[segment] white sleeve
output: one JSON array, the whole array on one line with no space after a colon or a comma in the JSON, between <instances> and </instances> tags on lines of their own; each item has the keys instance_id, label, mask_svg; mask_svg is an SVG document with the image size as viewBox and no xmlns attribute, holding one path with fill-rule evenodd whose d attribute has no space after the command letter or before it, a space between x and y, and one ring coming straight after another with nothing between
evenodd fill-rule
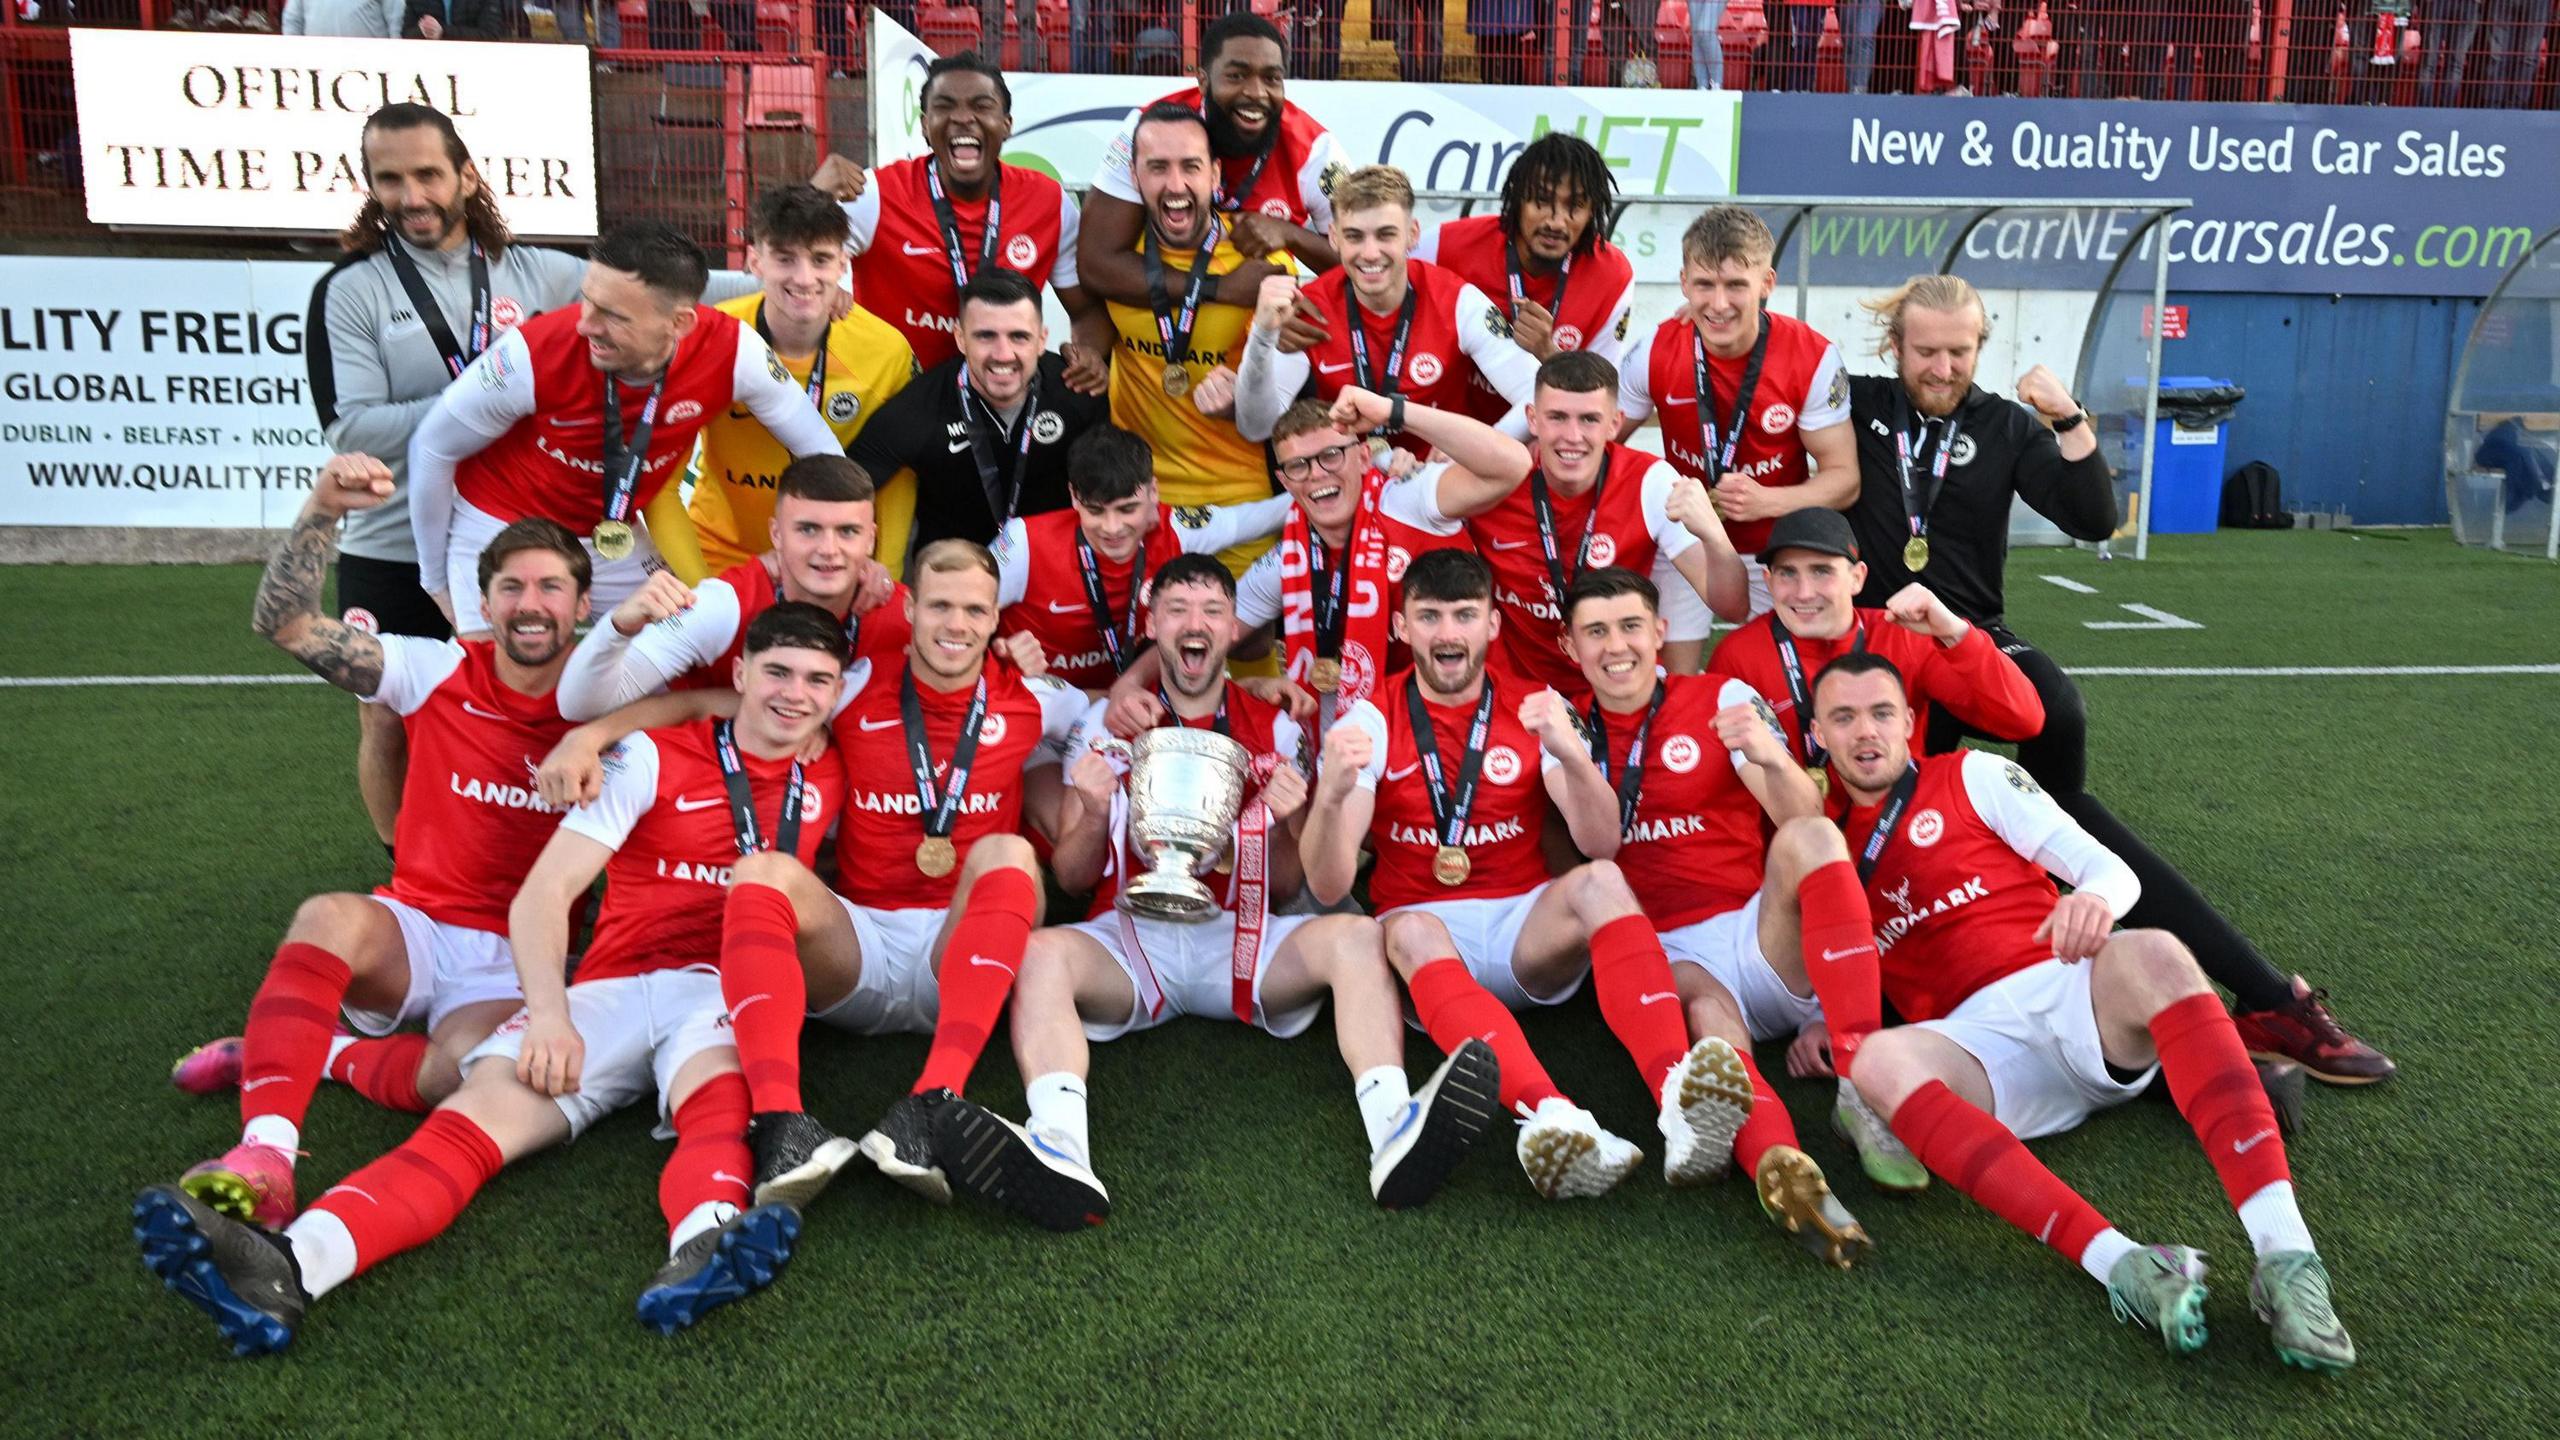
<instances>
[{"instance_id":1,"label":"white sleeve","mask_svg":"<svg viewBox=\"0 0 2560 1440\"><path fill-rule=\"evenodd\" d=\"M364 702L387 706L402 717L415 713L441 684L459 668L466 654L458 642L389 634L376 636L384 657L382 679L373 694L360 697Z\"/></svg>"},{"instance_id":2,"label":"white sleeve","mask_svg":"<svg viewBox=\"0 0 2560 1440\"><path fill-rule=\"evenodd\" d=\"M1087 713L1095 703L1080 690L1064 682L1044 676L1024 676L1023 685L1041 706L1042 741L1025 761L1025 769L1063 763Z\"/></svg>"},{"instance_id":3,"label":"white sleeve","mask_svg":"<svg viewBox=\"0 0 2560 1440\"><path fill-rule=\"evenodd\" d=\"M1473 285L1464 285L1459 293L1454 320L1460 347L1491 386L1510 404L1504 419L1506 424L1533 400L1540 362L1504 330L1495 328L1500 313L1482 291Z\"/></svg>"},{"instance_id":4,"label":"white sleeve","mask_svg":"<svg viewBox=\"0 0 2560 1440\"><path fill-rule=\"evenodd\" d=\"M1621 396L1625 394L1624 356L1629 352L1628 330L1631 325L1636 286L1632 275L1625 288L1608 311L1600 334L1584 336L1582 349L1610 362L1621 369Z\"/></svg>"},{"instance_id":5,"label":"white sleeve","mask_svg":"<svg viewBox=\"0 0 2560 1440\"><path fill-rule=\"evenodd\" d=\"M1850 420L1850 387L1837 344L1827 344L1807 390L1798 407L1798 428L1800 432L1822 431L1846 423Z\"/></svg>"},{"instance_id":6,"label":"white sleeve","mask_svg":"<svg viewBox=\"0 0 2560 1440\"><path fill-rule=\"evenodd\" d=\"M1649 353L1653 335L1648 333L1627 345L1617 364L1619 375L1619 408L1625 420L1639 423L1655 413L1654 401L1649 392Z\"/></svg>"},{"instance_id":7,"label":"white sleeve","mask_svg":"<svg viewBox=\"0 0 2560 1440\"><path fill-rule=\"evenodd\" d=\"M1381 493L1380 508L1382 515L1434 535L1447 536L1460 534L1464 527L1462 522L1446 515L1439 506L1438 496L1441 479L1451 466L1449 461L1424 465L1406 477L1388 482Z\"/></svg>"},{"instance_id":8,"label":"white sleeve","mask_svg":"<svg viewBox=\"0 0 2560 1440\"><path fill-rule=\"evenodd\" d=\"M1279 531L1296 502L1286 494L1259 501L1209 507L1206 519L1198 528L1182 525L1177 509L1175 524L1182 552L1213 554L1239 544L1270 537Z\"/></svg>"},{"instance_id":9,"label":"white sleeve","mask_svg":"<svg viewBox=\"0 0 2560 1440\"><path fill-rule=\"evenodd\" d=\"M1238 581L1236 616L1239 625L1248 632L1260 629L1278 619L1282 608L1280 547L1274 546L1256 559Z\"/></svg>"},{"instance_id":10,"label":"white sleeve","mask_svg":"<svg viewBox=\"0 0 2560 1440\"><path fill-rule=\"evenodd\" d=\"M1133 109L1109 142L1104 157L1091 185L1093 191L1133 204L1141 203L1133 176L1133 134L1139 111Z\"/></svg>"},{"instance_id":11,"label":"white sleeve","mask_svg":"<svg viewBox=\"0 0 2560 1440\"><path fill-rule=\"evenodd\" d=\"M1667 513L1668 496L1681 477L1666 463L1658 461L1647 468L1643 480L1643 510L1645 526L1656 542L1658 557L1676 558L1699 543L1698 538L1684 526L1670 519Z\"/></svg>"},{"instance_id":12,"label":"white sleeve","mask_svg":"<svg viewBox=\"0 0 2560 1440\"><path fill-rule=\"evenodd\" d=\"M1282 412L1304 391L1309 377L1309 357L1305 352L1282 353L1272 338L1249 333L1236 378L1235 425L1240 435L1248 441L1268 441Z\"/></svg>"},{"instance_id":13,"label":"white sleeve","mask_svg":"<svg viewBox=\"0 0 2560 1440\"><path fill-rule=\"evenodd\" d=\"M619 850L641 818L655 805L660 763L655 743L646 732L631 734L603 754L604 778L597 798L569 812L560 822L563 829L589 838L611 850Z\"/></svg>"},{"instance_id":14,"label":"white sleeve","mask_svg":"<svg viewBox=\"0 0 2560 1440\"><path fill-rule=\"evenodd\" d=\"M520 330L511 330L478 357L439 397L413 432L408 452L407 489L423 589L438 595L448 589L446 568L457 465L508 433L516 422L535 413L536 401L530 352Z\"/></svg>"},{"instance_id":15,"label":"white sleeve","mask_svg":"<svg viewBox=\"0 0 2560 1440\"><path fill-rule=\"evenodd\" d=\"M1334 219L1331 197L1324 182L1327 175L1347 173L1351 169L1346 152L1328 129L1319 132L1309 149L1308 158L1297 179L1301 202L1308 215L1307 229L1320 236L1327 235L1333 227Z\"/></svg>"},{"instance_id":16,"label":"white sleeve","mask_svg":"<svg viewBox=\"0 0 2560 1440\"><path fill-rule=\"evenodd\" d=\"M1384 716L1374 703L1365 698L1355 702L1337 718L1336 723L1356 725L1369 733L1372 743L1371 757L1359 772L1356 782L1360 789L1374 791L1385 769L1388 746L1388 727Z\"/></svg>"},{"instance_id":17,"label":"white sleeve","mask_svg":"<svg viewBox=\"0 0 2560 1440\"><path fill-rule=\"evenodd\" d=\"M1106 718L1109 708L1108 699L1096 699L1091 701L1061 748L1060 763L1069 762L1089 750L1097 750L1114 768L1115 772L1125 777L1125 764L1115 750L1103 746L1102 742L1110 738Z\"/></svg>"},{"instance_id":18,"label":"white sleeve","mask_svg":"<svg viewBox=\"0 0 2560 1440\"><path fill-rule=\"evenodd\" d=\"M747 406L773 438L795 457L843 454L843 447L807 396L806 388L792 379L777 357L750 326L738 326L737 350L732 379L733 401Z\"/></svg>"},{"instance_id":19,"label":"white sleeve","mask_svg":"<svg viewBox=\"0 0 2560 1440\"><path fill-rule=\"evenodd\" d=\"M876 238L880 212L880 197L876 168L867 174L865 189L855 200L840 203L851 227L847 253L857 256L867 252Z\"/></svg>"},{"instance_id":20,"label":"white sleeve","mask_svg":"<svg viewBox=\"0 0 2560 1440\"><path fill-rule=\"evenodd\" d=\"M999 593L997 603L999 611L1020 603L1026 598L1029 561L1026 521L1021 516L1007 520L989 549L998 566Z\"/></svg>"},{"instance_id":21,"label":"white sleeve","mask_svg":"<svg viewBox=\"0 0 2560 1440\"><path fill-rule=\"evenodd\" d=\"M1305 775L1312 769L1312 757L1309 753L1307 733L1295 718L1284 711L1275 716L1272 725L1273 753Z\"/></svg>"},{"instance_id":22,"label":"white sleeve","mask_svg":"<svg viewBox=\"0 0 2560 1440\"><path fill-rule=\"evenodd\" d=\"M843 682L839 688L839 698L828 715L831 724L842 715L863 692L875 674L873 663L869 657L856 657L845 671Z\"/></svg>"},{"instance_id":23,"label":"white sleeve","mask_svg":"<svg viewBox=\"0 0 2560 1440\"><path fill-rule=\"evenodd\" d=\"M624 637L608 616L597 621L573 652L559 682L558 703L563 716L576 722L591 720L638 699L666 690L676 678L719 657L738 633L742 604L728 582L714 578L700 584L693 608L645 627L637 637Z\"/></svg>"},{"instance_id":24,"label":"white sleeve","mask_svg":"<svg viewBox=\"0 0 2560 1440\"><path fill-rule=\"evenodd\" d=\"M1080 210L1076 199L1061 188L1061 203L1056 257L1051 268L1049 283L1053 290L1073 288L1080 284L1077 255L1080 233Z\"/></svg>"},{"instance_id":25,"label":"white sleeve","mask_svg":"<svg viewBox=\"0 0 2560 1440\"><path fill-rule=\"evenodd\" d=\"M1755 687L1741 680L1728 678L1718 692L1718 711L1738 705L1754 706L1784 750L1793 753L1793 748L1778 720L1774 709ZM1738 775L1746 770L1750 763L1739 748L1728 751L1732 766Z\"/></svg>"},{"instance_id":26,"label":"white sleeve","mask_svg":"<svg viewBox=\"0 0 2560 1440\"><path fill-rule=\"evenodd\" d=\"M1977 813L2017 854L2030 859L2078 890L2099 897L2120 920L2140 898L2140 883L2131 868L2072 819L2032 777L2013 761L1992 752L1968 751L1963 760L1963 779L1968 797Z\"/></svg>"}]
</instances>

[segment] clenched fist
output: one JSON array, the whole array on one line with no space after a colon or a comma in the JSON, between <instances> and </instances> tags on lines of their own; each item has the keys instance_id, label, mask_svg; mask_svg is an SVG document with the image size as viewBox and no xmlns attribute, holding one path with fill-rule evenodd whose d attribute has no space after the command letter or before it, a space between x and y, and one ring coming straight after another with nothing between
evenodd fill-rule
<instances>
[{"instance_id":1,"label":"clenched fist","mask_svg":"<svg viewBox=\"0 0 2560 1440\"><path fill-rule=\"evenodd\" d=\"M615 630L626 637L635 637L648 625L662 621L692 608L696 601L695 591L670 571L660 570L651 573L643 586L615 608L610 618Z\"/></svg>"}]
</instances>

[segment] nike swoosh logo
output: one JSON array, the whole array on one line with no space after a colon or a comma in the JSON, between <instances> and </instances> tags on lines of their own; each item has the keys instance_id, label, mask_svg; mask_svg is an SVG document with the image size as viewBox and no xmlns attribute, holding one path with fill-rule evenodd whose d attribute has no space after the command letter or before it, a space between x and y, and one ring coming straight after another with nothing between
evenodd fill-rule
<instances>
[{"instance_id":1,"label":"nike swoosh logo","mask_svg":"<svg viewBox=\"0 0 2560 1440\"><path fill-rule=\"evenodd\" d=\"M903 720L895 719L877 722L866 719L862 719L857 722L859 730L866 732L875 732L895 727L901 724Z\"/></svg>"},{"instance_id":2,"label":"nike swoosh logo","mask_svg":"<svg viewBox=\"0 0 2560 1440\"><path fill-rule=\"evenodd\" d=\"M972 965L999 969L1010 975L1016 974L1015 968L1000 961L980 955L973 954L970 959Z\"/></svg>"},{"instance_id":3,"label":"nike swoosh logo","mask_svg":"<svg viewBox=\"0 0 2560 1440\"><path fill-rule=\"evenodd\" d=\"M903 254L910 256L933 256L945 254L939 247L925 246L918 246L912 243L902 242L901 247Z\"/></svg>"},{"instance_id":4,"label":"nike swoosh logo","mask_svg":"<svg viewBox=\"0 0 2560 1440\"><path fill-rule=\"evenodd\" d=\"M1050 613L1064 615L1077 615L1085 613L1087 608L1084 604L1068 603L1064 604L1054 601L1047 601L1046 607Z\"/></svg>"},{"instance_id":5,"label":"nike swoosh logo","mask_svg":"<svg viewBox=\"0 0 2560 1440\"><path fill-rule=\"evenodd\" d=\"M1822 952L1821 957L1825 962L1830 962L1853 957L1861 954L1870 953L1866 946L1847 950L1835 951L1826 948Z\"/></svg>"},{"instance_id":6,"label":"nike swoosh logo","mask_svg":"<svg viewBox=\"0 0 2560 1440\"><path fill-rule=\"evenodd\" d=\"M1409 777L1419 770L1419 761L1399 770L1389 770L1384 777L1391 782L1397 782Z\"/></svg>"},{"instance_id":7,"label":"nike swoosh logo","mask_svg":"<svg viewBox=\"0 0 2560 1440\"><path fill-rule=\"evenodd\" d=\"M1336 364L1325 364L1320 362L1317 367L1318 371L1323 374L1331 374L1350 369L1353 362L1344 362Z\"/></svg>"},{"instance_id":8,"label":"nike swoosh logo","mask_svg":"<svg viewBox=\"0 0 2560 1440\"><path fill-rule=\"evenodd\" d=\"M969 450L971 442L965 437L957 441L949 442L948 447L948 453L957 454Z\"/></svg>"},{"instance_id":9,"label":"nike swoosh logo","mask_svg":"<svg viewBox=\"0 0 2560 1440\"><path fill-rule=\"evenodd\" d=\"M378 1199L360 1188L349 1185L341 1184L325 1190L320 1198L325 1199L329 1196L344 1193L357 1196L372 1204L379 1205Z\"/></svg>"},{"instance_id":10,"label":"nike swoosh logo","mask_svg":"<svg viewBox=\"0 0 2560 1440\"><path fill-rule=\"evenodd\" d=\"M698 800L690 800L685 797L679 796L673 799L674 808L679 812L692 812L726 803L724 797L716 797Z\"/></svg>"},{"instance_id":11,"label":"nike swoosh logo","mask_svg":"<svg viewBox=\"0 0 2560 1440\"><path fill-rule=\"evenodd\" d=\"M478 707L466 699L462 704L462 709L468 714L481 718L503 722L507 722L510 717Z\"/></svg>"},{"instance_id":12,"label":"nike swoosh logo","mask_svg":"<svg viewBox=\"0 0 2560 1440\"><path fill-rule=\"evenodd\" d=\"M2256 1146L2277 1133L2275 1129L2266 1129L2243 1141L2233 1142L2232 1149L2235 1154L2246 1154Z\"/></svg>"},{"instance_id":13,"label":"nike swoosh logo","mask_svg":"<svg viewBox=\"0 0 2560 1440\"><path fill-rule=\"evenodd\" d=\"M546 424L553 428L596 428L601 422L583 417L561 418L557 417L546 417Z\"/></svg>"},{"instance_id":14,"label":"nike swoosh logo","mask_svg":"<svg viewBox=\"0 0 2560 1440\"><path fill-rule=\"evenodd\" d=\"M744 998L727 1012L733 1026L739 1015L752 1004L771 999L769 994L760 993Z\"/></svg>"},{"instance_id":15,"label":"nike swoosh logo","mask_svg":"<svg viewBox=\"0 0 2560 1440\"><path fill-rule=\"evenodd\" d=\"M1679 998L1676 992L1653 992L1640 996L1640 1004L1648 1005L1664 1001L1675 1001Z\"/></svg>"},{"instance_id":16,"label":"nike swoosh logo","mask_svg":"<svg viewBox=\"0 0 2560 1440\"><path fill-rule=\"evenodd\" d=\"M273 1075L245 1081L240 1086L241 1091L245 1093L269 1084L282 1082L292 1077L281 1075Z\"/></svg>"},{"instance_id":17,"label":"nike swoosh logo","mask_svg":"<svg viewBox=\"0 0 2560 1440\"><path fill-rule=\"evenodd\" d=\"M715 1169L709 1178L715 1182L725 1182L745 1188L749 1188L746 1180L723 1171Z\"/></svg>"},{"instance_id":18,"label":"nike swoosh logo","mask_svg":"<svg viewBox=\"0 0 2560 1440\"><path fill-rule=\"evenodd\" d=\"M1511 551L1525 548L1533 542L1526 540L1504 542L1506 541L1492 541L1490 548L1497 551Z\"/></svg>"}]
</instances>

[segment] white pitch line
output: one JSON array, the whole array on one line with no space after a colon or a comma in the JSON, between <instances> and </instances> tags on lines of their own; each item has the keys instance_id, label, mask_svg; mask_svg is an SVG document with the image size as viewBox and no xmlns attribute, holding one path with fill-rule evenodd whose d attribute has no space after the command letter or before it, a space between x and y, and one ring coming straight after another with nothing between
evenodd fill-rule
<instances>
[{"instance_id":1,"label":"white pitch line","mask_svg":"<svg viewBox=\"0 0 2560 1440\"><path fill-rule=\"evenodd\" d=\"M2096 594L2100 592L2094 587L2064 576L2047 574L2039 577L2047 582L2069 591L2080 594Z\"/></svg>"},{"instance_id":2,"label":"white pitch line","mask_svg":"<svg viewBox=\"0 0 2560 1440\"><path fill-rule=\"evenodd\" d=\"M319 676L307 673L279 673L240 675L126 675L47 677L0 677L0 688L66 688L144 686L242 686L319 684L324 683Z\"/></svg>"},{"instance_id":3,"label":"white pitch line","mask_svg":"<svg viewBox=\"0 0 2560 1440\"><path fill-rule=\"evenodd\" d=\"M2066 672L2074 676L2191 678L2198 677L2274 678L2279 677L2373 677L2503 675L2560 675L2560 663L2468 666L2290 666L2268 667L2069 667Z\"/></svg>"}]
</instances>

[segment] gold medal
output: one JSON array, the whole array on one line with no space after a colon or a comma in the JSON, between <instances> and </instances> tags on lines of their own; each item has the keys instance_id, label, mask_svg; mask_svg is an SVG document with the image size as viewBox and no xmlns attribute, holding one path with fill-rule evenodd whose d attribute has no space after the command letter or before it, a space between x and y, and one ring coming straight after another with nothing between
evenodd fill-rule
<instances>
[{"instance_id":1,"label":"gold medal","mask_svg":"<svg viewBox=\"0 0 2560 1440\"><path fill-rule=\"evenodd\" d=\"M592 533L591 539L597 555L608 561L618 561L628 557L635 551L636 541L634 528L626 522L607 519L599 522Z\"/></svg>"},{"instance_id":2,"label":"gold medal","mask_svg":"<svg viewBox=\"0 0 2560 1440\"><path fill-rule=\"evenodd\" d=\"M1177 400L1186 396L1192 388L1192 379L1186 366L1168 362L1163 371L1162 388L1167 396Z\"/></svg>"},{"instance_id":3,"label":"gold medal","mask_svg":"<svg viewBox=\"0 0 2560 1440\"><path fill-rule=\"evenodd\" d=\"M1310 672L1310 681L1315 691L1328 695L1337 693L1340 688L1342 667L1339 659L1330 657L1318 657L1313 662Z\"/></svg>"},{"instance_id":4,"label":"gold medal","mask_svg":"<svg viewBox=\"0 0 2560 1440\"><path fill-rule=\"evenodd\" d=\"M1914 536L1907 543L1902 553L1902 557L1907 569L1915 573L1924 570L1930 560L1930 546L1924 537Z\"/></svg>"},{"instance_id":5,"label":"gold medal","mask_svg":"<svg viewBox=\"0 0 2560 1440\"><path fill-rule=\"evenodd\" d=\"M1829 779L1827 767L1822 765L1809 765L1805 767L1805 774L1812 782L1817 792L1817 796L1827 798L1829 790Z\"/></svg>"},{"instance_id":6,"label":"gold medal","mask_svg":"<svg viewBox=\"0 0 2560 1440\"><path fill-rule=\"evenodd\" d=\"M1442 845L1435 852L1432 866L1434 878L1445 887L1455 887L1465 882L1471 871L1471 859L1466 850L1454 845Z\"/></svg>"},{"instance_id":7,"label":"gold medal","mask_svg":"<svg viewBox=\"0 0 2560 1440\"><path fill-rule=\"evenodd\" d=\"M928 836L917 847L915 857L918 870L927 877L939 879L950 874L956 866L956 848L948 837Z\"/></svg>"}]
</instances>

